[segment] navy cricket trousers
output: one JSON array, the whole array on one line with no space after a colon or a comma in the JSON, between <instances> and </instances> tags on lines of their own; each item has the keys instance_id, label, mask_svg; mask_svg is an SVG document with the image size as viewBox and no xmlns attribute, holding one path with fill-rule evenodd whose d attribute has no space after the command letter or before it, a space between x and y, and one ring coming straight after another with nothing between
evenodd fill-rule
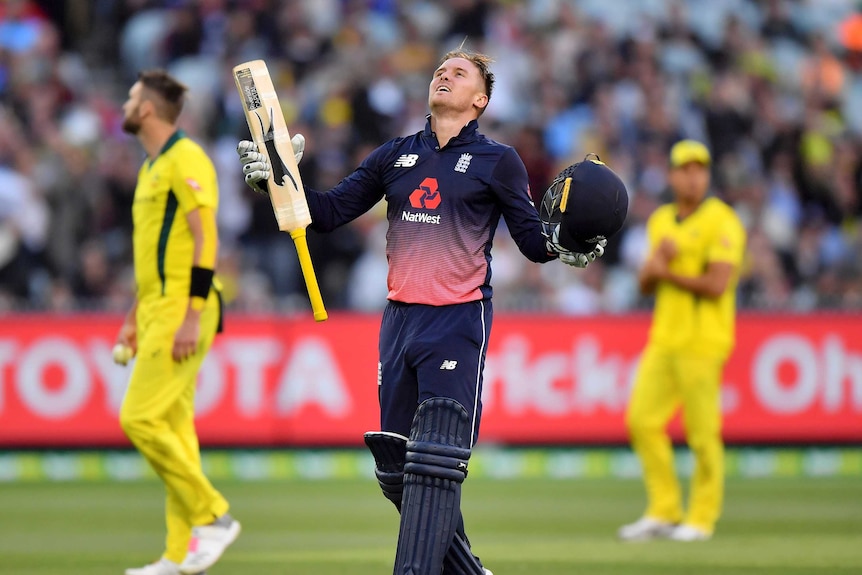
<instances>
[{"instance_id":1,"label":"navy cricket trousers","mask_svg":"<svg viewBox=\"0 0 862 575\"><path fill-rule=\"evenodd\" d=\"M458 401L471 417L472 431L472 445L477 440L481 410L481 391L484 365L493 312L490 300L481 300L472 302L442 306L403 303L390 301L384 311L380 330L378 378L382 431L394 432L408 437L415 412L421 402L434 397L446 397Z\"/></svg>"}]
</instances>

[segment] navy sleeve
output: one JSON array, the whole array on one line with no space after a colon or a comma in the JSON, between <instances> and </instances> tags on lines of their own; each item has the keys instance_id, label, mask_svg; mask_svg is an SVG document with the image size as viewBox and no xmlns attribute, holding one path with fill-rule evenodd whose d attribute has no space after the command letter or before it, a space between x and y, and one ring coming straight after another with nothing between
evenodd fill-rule
<instances>
[{"instance_id":1,"label":"navy sleeve","mask_svg":"<svg viewBox=\"0 0 862 575\"><path fill-rule=\"evenodd\" d=\"M502 214L512 237L521 252L531 261L542 263L556 259L556 254L548 254L545 244L545 240L541 233L541 224L538 213L529 196L528 174L522 161L514 149L509 147L498 162L491 177L491 186L498 198Z\"/></svg>"},{"instance_id":2,"label":"navy sleeve","mask_svg":"<svg viewBox=\"0 0 862 575\"><path fill-rule=\"evenodd\" d=\"M369 210L384 196L384 187L379 168L380 160L384 152L383 145L369 155L356 170L327 192L322 192L306 188L305 192L312 221L310 228L319 232L328 232L355 219Z\"/></svg>"}]
</instances>

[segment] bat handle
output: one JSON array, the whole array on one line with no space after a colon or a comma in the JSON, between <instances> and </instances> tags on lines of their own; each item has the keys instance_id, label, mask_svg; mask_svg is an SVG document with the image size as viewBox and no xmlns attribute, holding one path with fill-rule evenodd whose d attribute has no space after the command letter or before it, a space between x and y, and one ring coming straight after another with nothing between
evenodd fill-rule
<instances>
[{"instance_id":1,"label":"bat handle","mask_svg":"<svg viewBox=\"0 0 862 575\"><path fill-rule=\"evenodd\" d=\"M307 244L305 227L289 231L295 245L302 272L309 296L314 318L318 322L325 321L328 317L321 295Z\"/></svg>"}]
</instances>

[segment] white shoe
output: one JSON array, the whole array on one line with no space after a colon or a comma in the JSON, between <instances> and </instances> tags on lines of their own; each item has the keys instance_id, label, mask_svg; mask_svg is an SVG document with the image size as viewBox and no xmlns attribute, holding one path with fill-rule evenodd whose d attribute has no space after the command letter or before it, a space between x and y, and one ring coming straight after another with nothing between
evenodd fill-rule
<instances>
[{"instance_id":1,"label":"white shoe","mask_svg":"<svg viewBox=\"0 0 862 575\"><path fill-rule=\"evenodd\" d=\"M712 534L698 527L688 524L680 524L672 532L669 537L671 540L684 542L703 541L709 540Z\"/></svg>"},{"instance_id":2,"label":"white shoe","mask_svg":"<svg viewBox=\"0 0 862 575\"><path fill-rule=\"evenodd\" d=\"M193 527L188 553L179 567L179 572L184 575L195 575L199 574L216 563L228 546L236 540L241 530L240 522L232 519L228 526L212 525Z\"/></svg>"},{"instance_id":3,"label":"white shoe","mask_svg":"<svg viewBox=\"0 0 862 575\"><path fill-rule=\"evenodd\" d=\"M674 530L675 524L650 517L643 517L633 523L622 526L618 532L618 538L624 541L645 541L663 538L668 538Z\"/></svg>"},{"instance_id":4,"label":"white shoe","mask_svg":"<svg viewBox=\"0 0 862 575\"><path fill-rule=\"evenodd\" d=\"M162 557L157 561L139 568L130 568L125 570L125 575L180 575L179 564Z\"/></svg>"},{"instance_id":5,"label":"white shoe","mask_svg":"<svg viewBox=\"0 0 862 575\"><path fill-rule=\"evenodd\" d=\"M489 569L485 568L484 569L484 575L493 575L493 574Z\"/></svg>"}]
</instances>

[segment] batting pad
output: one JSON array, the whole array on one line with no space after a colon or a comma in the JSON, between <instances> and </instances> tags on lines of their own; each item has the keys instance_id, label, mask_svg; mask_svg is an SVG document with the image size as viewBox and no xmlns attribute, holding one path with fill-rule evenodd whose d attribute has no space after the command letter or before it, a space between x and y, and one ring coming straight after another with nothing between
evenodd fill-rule
<instances>
[{"instance_id":1,"label":"batting pad","mask_svg":"<svg viewBox=\"0 0 862 575\"><path fill-rule=\"evenodd\" d=\"M444 559L443 571L443 575L485 575L485 570L479 558L473 554L468 540L463 530L463 523L459 520L459 526Z\"/></svg>"},{"instance_id":2,"label":"batting pad","mask_svg":"<svg viewBox=\"0 0 862 575\"><path fill-rule=\"evenodd\" d=\"M460 522L461 485L467 474L467 465L470 455L471 430L469 417L463 406L450 398L432 398L421 403L415 414L407 446L399 537L394 570L394 575L438 575L442 572L443 562Z\"/></svg>"},{"instance_id":3,"label":"batting pad","mask_svg":"<svg viewBox=\"0 0 862 575\"><path fill-rule=\"evenodd\" d=\"M375 460L375 474L384 496L394 503L400 513L401 508L408 438L396 433L375 431L364 433L364 439ZM484 575L484 569L478 558L474 556L464 530L462 521L459 513L456 530L443 563L443 575Z\"/></svg>"},{"instance_id":4,"label":"batting pad","mask_svg":"<svg viewBox=\"0 0 862 575\"><path fill-rule=\"evenodd\" d=\"M382 432L368 432L364 433L364 439L375 460L375 475L385 497L394 503L400 513L403 490L404 466L405 464L408 438L396 433Z\"/></svg>"}]
</instances>

